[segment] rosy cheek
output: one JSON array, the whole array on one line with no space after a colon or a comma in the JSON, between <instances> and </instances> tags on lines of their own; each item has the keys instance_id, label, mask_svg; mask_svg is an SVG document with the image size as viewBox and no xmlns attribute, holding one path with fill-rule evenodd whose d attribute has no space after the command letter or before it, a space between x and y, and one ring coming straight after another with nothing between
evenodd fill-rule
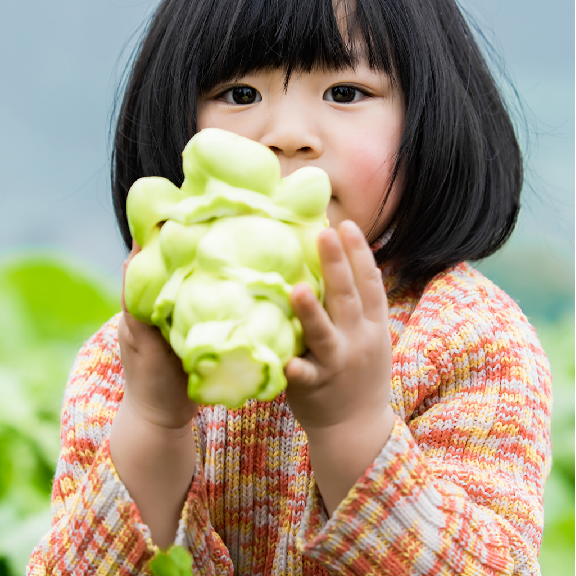
<instances>
[{"instance_id":1,"label":"rosy cheek","mask_svg":"<svg viewBox=\"0 0 576 576\"><path fill-rule=\"evenodd\" d=\"M370 200L379 198L386 190L393 167L393 160L389 151L381 145L376 144L373 146L368 146L364 145L349 152L345 157L343 174L346 174L346 182L355 189L357 195L361 196L365 201L372 202Z\"/></svg>"}]
</instances>

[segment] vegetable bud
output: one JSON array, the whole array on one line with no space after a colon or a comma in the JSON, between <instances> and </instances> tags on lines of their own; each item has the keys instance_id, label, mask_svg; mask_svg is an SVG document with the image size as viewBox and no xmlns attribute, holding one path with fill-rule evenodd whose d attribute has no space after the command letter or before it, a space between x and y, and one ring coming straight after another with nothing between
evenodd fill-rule
<instances>
[{"instance_id":1,"label":"vegetable bud","mask_svg":"<svg viewBox=\"0 0 576 576\"><path fill-rule=\"evenodd\" d=\"M281 180L279 163L274 153L261 144L219 129L206 129L194 136L183 151L184 182L180 190L166 179L153 177L139 179L130 190L127 201L127 213L131 234L143 250L132 259L125 274L125 300L128 311L141 321L158 326L182 362L189 377L189 396L198 402L238 407L248 399L271 400L287 386L283 368L290 359L304 351L301 326L291 309L289 300L293 285L306 281L321 300L323 288L316 242L319 232L328 225L325 211L331 195L328 175L318 168L306 167Z\"/></svg>"}]
</instances>

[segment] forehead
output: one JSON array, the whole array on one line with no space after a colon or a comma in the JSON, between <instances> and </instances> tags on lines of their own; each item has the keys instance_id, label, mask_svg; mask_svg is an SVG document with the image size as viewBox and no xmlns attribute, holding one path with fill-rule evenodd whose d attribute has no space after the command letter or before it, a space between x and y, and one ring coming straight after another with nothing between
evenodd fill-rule
<instances>
[{"instance_id":1,"label":"forehead","mask_svg":"<svg viewBox=\"0 0 576 576\"><path fill-rule=\"evenodd\" d=\"M269 69L285 69L288 78L294 70L308 72L316 69L332 70L353 67L360 61L367 62L370 67L393 75L393 59L387 28L381 21L376 26L375 19L369 17L376 0L288 0L264 1L216 0L216 8L206 22L203 41L199 41L199 63L198 88L201 92L232 78L245 75L256 70Z\"/></svg>"}]
</instances>

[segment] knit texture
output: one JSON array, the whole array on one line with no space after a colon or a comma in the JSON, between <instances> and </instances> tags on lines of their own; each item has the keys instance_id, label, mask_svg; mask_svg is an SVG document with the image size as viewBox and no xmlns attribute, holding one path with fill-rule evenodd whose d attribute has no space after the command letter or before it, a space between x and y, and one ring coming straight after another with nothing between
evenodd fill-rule
<instances>
[{"instance_id":1,"label":"knit texture","mask_svg":"<svg viewBox=\"0 0 576 576\"><path fill-rule=\"evenodd\" d=\"M241 409L229 410L222 406L203 406L193 423L198 451L197 467L180 520L176 543L186 546L194 559L194 575L301 576L336 574L343 576L540 574L537 560L543 529L543 487L551 465L550 431L551 385L549 366L534 331L516 304L503 292L465 262L433 278L427 285L392 292L388 302L393 351L391 403L397 417L390 440L329 519L310 466L306 435L289 408L284 393L271 402L248 401ZM110 458L108 433L123 396L123 375L114 317L84 345L75 362L64 396L61 432L61 449L52 494L53 526L33 552L27 573L31 575L60 574L145 574L157 550Z\"/></svg>"}]
</instances>

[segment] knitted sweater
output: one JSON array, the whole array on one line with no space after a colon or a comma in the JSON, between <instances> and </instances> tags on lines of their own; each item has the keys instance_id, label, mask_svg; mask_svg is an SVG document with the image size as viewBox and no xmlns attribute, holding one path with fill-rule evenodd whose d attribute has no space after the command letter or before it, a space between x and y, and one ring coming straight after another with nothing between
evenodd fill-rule
<instances>
[{"instance_id":1,"label":"knitted sweater","mask_svg":"<svg viewBox=\"0 0 576 576\"><path fill-rule=\"evenodd\" d=\"M334 575L347 576L423 574L429 575L540 574L537 560L543 528L543 488L551 463L550 441L551 383L549 366L534 331L514 301L473 268L463 263L433 278L426 286L401 290L388 298L393 350L391 401L396 417L391 438L331 517L327 516L309 461L306 435L289 408L284 392L271 402L248 401L241 409L229 410L222 406L202 406L193 423L197 447L197 466L181 516L175 544L185 545L193 557L194 575ZM62 412L61 449L52 494L53 526L33 552L27 574L148 574L148 563L157 550L135 504L114 469L108 441L110 427L123 396L123 375L114 317L81 348L66 388Z\"/></svg>"}]
</instances>

